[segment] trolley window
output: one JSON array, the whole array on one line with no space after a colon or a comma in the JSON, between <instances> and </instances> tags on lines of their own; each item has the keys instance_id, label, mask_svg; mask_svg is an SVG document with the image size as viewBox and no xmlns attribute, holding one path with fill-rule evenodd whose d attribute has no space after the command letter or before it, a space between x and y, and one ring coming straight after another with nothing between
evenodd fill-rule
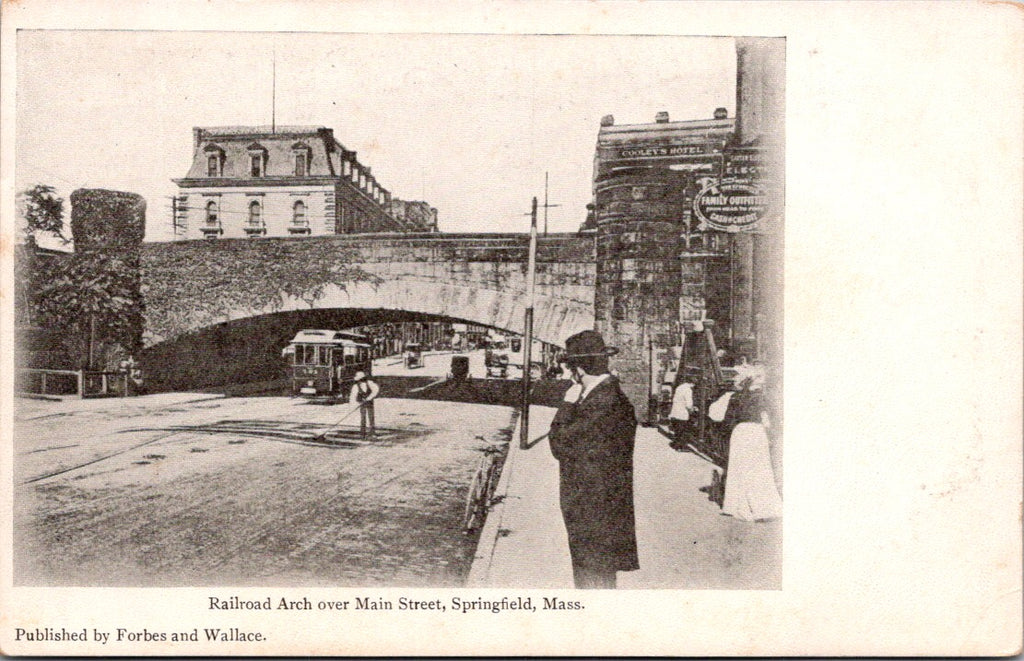
<instances>
[{"instance_id":1,"label":"trolley window","mask_svg":"<svg viewBox=\"0 0 1024 661\"><path fill-rule=\"evenodd\" d=\"M357 348L353 346L345 346L344 349L345 360L345 364L351 364L356 362Z\"/></svg>"}]
</instances>

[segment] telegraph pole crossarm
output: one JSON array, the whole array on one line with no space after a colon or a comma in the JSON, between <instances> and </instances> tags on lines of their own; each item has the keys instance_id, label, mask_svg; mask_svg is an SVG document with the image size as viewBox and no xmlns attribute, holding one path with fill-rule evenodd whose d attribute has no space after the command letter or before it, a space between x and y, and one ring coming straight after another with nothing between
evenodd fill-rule
<instances>
[{"instance_id":1,"label":"telegraph pole crossarm","mask_svg":"<svg viewBox=\"0 0 1024 661\"><path fill-rule=\"evenodd\" d=\"M543 207L544 209L544 227L543 234L546 238L548 234L548 216L547 212L548 208L559 207L562 205L558 204L548 204L548 172L545 172L545 195Z\"/></svg>"}]
</instances>

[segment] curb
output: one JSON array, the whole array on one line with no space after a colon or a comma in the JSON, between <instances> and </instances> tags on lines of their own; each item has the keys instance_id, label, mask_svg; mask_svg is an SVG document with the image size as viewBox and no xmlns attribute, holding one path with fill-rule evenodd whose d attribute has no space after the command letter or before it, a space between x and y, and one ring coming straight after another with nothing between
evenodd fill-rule
<instances>
[{"instance_id":1,"label":"curb","mask_svg":"<svg viewBox=\"0 0 1024 661\"><path fill-rule=\"evenodd\" d=\"M485 522L482 528L472 564L464 587L488 587L493 554L499 538L505 510L509 503L508 495L509 485L515 473L516 465L521 452L518 441L522 420L521 414L517 419L509 445L509 450L497 485L493 495L498 501L487 514Z\"/></svg>"}]
</instances>

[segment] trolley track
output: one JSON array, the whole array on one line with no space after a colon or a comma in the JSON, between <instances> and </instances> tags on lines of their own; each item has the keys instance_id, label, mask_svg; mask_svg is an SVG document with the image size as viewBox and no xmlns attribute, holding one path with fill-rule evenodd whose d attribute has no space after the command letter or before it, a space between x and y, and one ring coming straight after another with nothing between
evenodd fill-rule
<instances>
[{"instance_id":1,"label":"trolley track","mask_svg":"<svg viewBox=\"0 0 1024 661\"><path fill-rule=\"evenodd\" d=\"M225 420L203 425L182 425L159 429L166 432L142 442L69 467L45 473L21 482L23 486L67 474L166 440L179 435L236 436L243 440L267 440L304 446L340 449L365 444L358 437L358 430L326 423L291 423L273 420ZM382 441L401 440L421 432L409 428L381 427L377 431L383 436ZM122 434L146 431L158 431L154 428L132 428L121 430ZM32 451L37 452L78 447L82 444L77 444Z\"/></svg>"},{"instance_id":2,"label":"trolley track","mask_svg":"<svg viewBox=\"0 0 1024 661\"><path fill-rule=\"evenodd\" d=\"M33 484L47 479L68 473L96 464L158 442L167 438L180 434L185 432L177 431L160 435L155 438L146 441L111 453L101 457L84 462L72 467L62 469L29 479L21 483L23 485Z\"/></svg>"}]
</instances>

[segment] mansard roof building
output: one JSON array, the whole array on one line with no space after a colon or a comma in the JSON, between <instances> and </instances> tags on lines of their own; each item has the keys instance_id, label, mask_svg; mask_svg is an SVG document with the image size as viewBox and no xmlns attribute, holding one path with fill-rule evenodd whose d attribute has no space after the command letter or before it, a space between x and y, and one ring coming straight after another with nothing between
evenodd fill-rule
<instances>
[{"instance_id":1,"label":"mansard roof building","mask_svg":"<svg viewBox=\"0 0 1024 661\"><path fill-rule=\"evenodd\" d=\"M371 168L359 162L355 151L347 150L334 136L333 129L313 126L198 127L193 129L193 162L185 177L174 180L180 190L173 200L174 237L182 239L320 235L377 232L436 232L436 209L432 220L422 214L395 214L395 208L406 208L374 178Z\"/></svg>"}]
</instances>

